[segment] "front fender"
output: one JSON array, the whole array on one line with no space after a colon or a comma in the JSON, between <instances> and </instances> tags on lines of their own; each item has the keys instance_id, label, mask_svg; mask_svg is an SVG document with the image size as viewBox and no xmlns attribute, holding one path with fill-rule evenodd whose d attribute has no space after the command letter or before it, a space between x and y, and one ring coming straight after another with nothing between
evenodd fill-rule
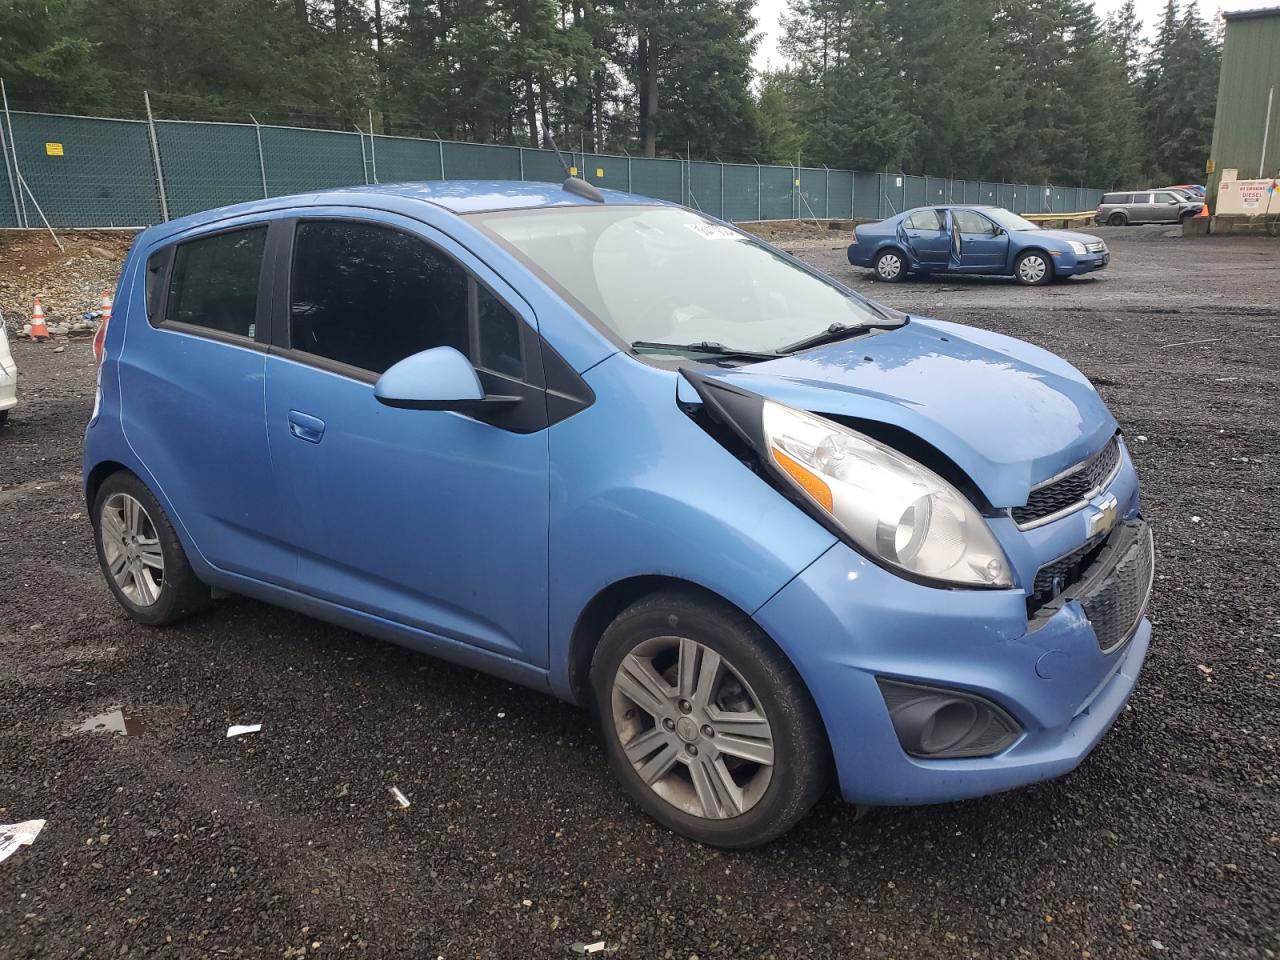
<instances>
[{"instance_id":1,"label":"front fender","mask_svg":"<svg viewBox=\"0 0 1280 960\"><path fill-rule=\"evenodd\" d=\"M550 595L550 684L558 695L572 700L569 670L571 639L580 614L601 590L632 577L655 575L688 581L714 593L751 614L835 542L834 537L715 441L676 405L677 374L643 364L624 354L616 354L590 371L586 378L597 397L593 407L551 428Z\"/></svg>"}]
</instances>

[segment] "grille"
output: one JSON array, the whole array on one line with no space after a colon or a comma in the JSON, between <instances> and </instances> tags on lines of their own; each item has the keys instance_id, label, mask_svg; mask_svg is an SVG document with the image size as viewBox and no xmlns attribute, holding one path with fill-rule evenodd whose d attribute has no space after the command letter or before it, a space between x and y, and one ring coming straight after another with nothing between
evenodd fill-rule
<instances>
[{"instance_id":1,"label":"grille","mask_svg":"<svg viewBox=\"0 0 1280 960\"><path fill-rule=\"evenodd\" d=\"M1027 601L1029 617L1034 615L1037 610L1080 581L1084 573L1104 545L1105 537L1097 537L1070 553L1040 568L1035 577L1031 594Z\"/></svg>"},{"instance_id":2,"label":"grille","mask_svg":"<svg viewBox=\"0 0 1280 960\"><path fill-rule=\"evenodd\" d=\"M1078 583L1038 609L1033 619L1032 628L1042 625L1068 601L1077 600L1084 609L1103 652L1110 653L1125 643L1132 634L1145 610L1153 581L1154 553L1150 527L1142 520L1126 522L1117 527L1084 571Z\"/></svg>"},{"instance_id":3,"label":"grille","mask_svg":"<svg viewBox=\"0 0 1280 960\"><path fill-rule=\"evenodd\" d=\"M1083 505L1092 495L1110 483L1119 467L1121 459L1118 437L1113 435L1106 445L1096 454L1068 472L1033 489L1025 506L1015 507L1011 512L1016 523L1024 528L1034 525Z\"/></svg>"},{"instance_id":4,"label":"grille","mask_svg":"<svg viewBox=\"0 0 1280 960\"><path fill-rule=\"evenodd\" d=\"M1106 243L1102 241L1098 241L1086 244L1086 248L1089 252L1096 253L1101 253L1106 251Z\"/></svg>"}]
</instances>

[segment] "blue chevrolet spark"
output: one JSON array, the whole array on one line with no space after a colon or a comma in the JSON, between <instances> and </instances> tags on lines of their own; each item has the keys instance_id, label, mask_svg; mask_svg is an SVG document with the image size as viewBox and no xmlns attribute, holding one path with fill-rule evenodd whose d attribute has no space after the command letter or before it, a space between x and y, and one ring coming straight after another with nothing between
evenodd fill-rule
<instances>
[{"instance_id":1,"label":"blue chevrolet spark","mask_svg":"<svg viewBox=\"0 0 1280 960\"><path fill-rule=\"evenodd\" d=\"M983 795L1065 773L1081 762L1126 704L1148 649L1153 540L1140 514L1136 475L1117 424L1085 377L1057 356L1002 335L893 311L861 297L795 259L702 213L573 181L556 184L453 182L357 188L236 205L169 222L140 234L122 271L115 314L102 342L96 404L85 438L84 483L105 580L127 613L144 624L170 624L227 591L274 603L546 691L594 710L613 770L637 805L671 829L710 844L739 848L769 841L802 819L834 776L845 799L856 804L920 804Z\"/></svg>"}]
</instances>

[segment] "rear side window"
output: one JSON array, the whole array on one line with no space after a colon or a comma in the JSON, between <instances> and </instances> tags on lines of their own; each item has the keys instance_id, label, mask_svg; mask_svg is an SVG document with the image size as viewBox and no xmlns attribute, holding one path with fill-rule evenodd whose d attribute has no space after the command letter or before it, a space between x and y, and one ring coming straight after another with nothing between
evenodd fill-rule
<instances>
[{"instance_id":1,"label":"rear side window","mask_svg":"<svg viewBox=\"0 0 1280 960\"><path fill-rule=\"evenodd\" d=\"M181 244L175 250L165 306L165 320L186 324L250 339L254 339L259 284L267 227L260 226L192 240Z\"/></svg>"},{"instance_id":2,"label":"rear side window","mask_svg":"<svg viewBox=\"0 0 1280 960\"><path fill-rule=\"evenodd\" d=\"M940 231L944 229L942 219L938 211L930 209L916 210L908 216L906 226L911 229L931 231Z\"/></svg>"},{"instance_id":3,"label":"rear side window","mask_svg":"<svg viewBox=\"0 0 1280 960\"><path fill-rule=\"evenodd\" d=\"M469 355L468 278L463 268L423 241L392 229L369 224L332 221L299 222L295 238L290 309L292 348L379 374L403 358L431 347L451 346Z\"/></svg>"}]
</instances>

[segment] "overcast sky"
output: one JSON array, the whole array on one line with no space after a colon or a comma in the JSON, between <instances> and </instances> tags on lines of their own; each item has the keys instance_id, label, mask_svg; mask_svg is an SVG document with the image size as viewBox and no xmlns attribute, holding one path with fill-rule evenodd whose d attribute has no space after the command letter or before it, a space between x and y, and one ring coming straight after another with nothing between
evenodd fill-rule
<instances>
[{"instance_id":1,"label":"overcast sky","mask_svg":"<svg viewBox=\"0 0 1280 960\"><path fill-rule=\"evenodd\" d=\"M777 49L777 42L780 31L778 20L787 8L787 0L756 0L755 12L763 35L754 62L758 71L771 64L778 66L782 61ZM1280 0L1197 0L1203 16L1209 19L1216 18L1221 10L1235 10L1274 5ZM1138 14L1150 36L1166 5L1166 0L1135 0ZM1100 15L1104 16L1120 4L1123 0L1094 0Z\"/></svg>"}]
</instances>

